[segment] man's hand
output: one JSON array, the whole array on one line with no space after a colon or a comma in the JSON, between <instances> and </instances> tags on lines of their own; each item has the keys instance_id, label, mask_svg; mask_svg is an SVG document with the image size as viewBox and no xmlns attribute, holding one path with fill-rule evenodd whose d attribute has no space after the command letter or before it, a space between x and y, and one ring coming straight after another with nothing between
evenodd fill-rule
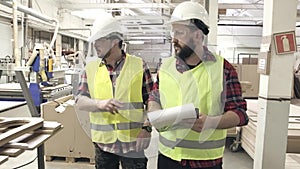
<instances>
[{"instance_id":1,"label":"man's hand","mask_svg":"<svg viewBox=\"0 0 300 169\"><path fill-rule=\"evenodd\" d=\"M150 143L151 137L151 133L150 133L144 129L142 129L138 135L137 138L136 151L138 152L143 150L147 148L148 148L148 147Z\"/></svg>"},{"instance_id":2,"label":"man's hand","mask_svg":"<svg viewBox=\"0 0 300 169\"><path fill-rule=\"evenodd\" d=\"M203 114L201 114L200 113L199 118L195 119L185 119L180 122L180 124L186 127L190 127L193 130L197 132L201 132L204 126L205 122L207 118L207 115Z\"/></svg>"},{"instance_id":3,"label":"man's hand","mask_svg":"<svg viewBox=\"0 0 300 169\"><path fill-rule=\"evenodd\" d=\"M107 111L113 114L118 113L118 109L122 107L123 107L123 103L115 99L110 99L106 100L95 100L95 101L97 108L101 110L102 111Z\"/></svg>"}]
</instances>

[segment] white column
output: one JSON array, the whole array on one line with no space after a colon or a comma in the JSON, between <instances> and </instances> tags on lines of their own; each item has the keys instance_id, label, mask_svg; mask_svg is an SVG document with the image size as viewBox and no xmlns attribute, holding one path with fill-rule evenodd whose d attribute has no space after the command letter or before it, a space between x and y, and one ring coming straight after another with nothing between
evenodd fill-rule
<instances>
[{"instance_id":1,"label":"white column","mask_svg":"<svg viewBox=\"0 0 300 169\"><path fill-rule=\"evenodd\" d=\"M79 47L78 51L81 51L82 52L79 57L79 63L82 64L83 64L83 58L85 58L84 53L84 41L83 40L79 40Z\"/></svg>"},{"instance_id":2,"label":"white column","mask_svg":"<svg viewBox=\"0 0 300 169\"><path fill-rule=\"evenodd\" d=\"M78 47L79 47L78 51L82 51L83 53L84 47L84 41L83 40L79 40L79 44Z\"/></svg>"},{"instance_id":3,"label":"white column","mask_svg":"<svg viewBox=\"0 0 300 169\"><path fill-rule=\"evenodd\" d=\"M264 2L263 36L270 36L272 37L270 49L271 54L270 61L270 71L269 75L260 74L260 87L258 105L259 107L255 149L254 169L284 169L287 139L288 119L292 86L293 68L293 53L281 55L277 55L275 51L274 40L272 34L289 31L295 31L296 16L298 0L290 0L287 4L287 0L268 0Z\"/></svg>"},{"instance_id":4,"label":"white column","mask_svg":"<svg viewBox=\"0 0 300 169\"><path fill-rule=\"evenodd\" d=\"M55 48L56 50L56 66L60 67L61 65L62 49L62 36L61 34L57 34L56 41L55 45L56 44Z\"/></svg>"},{"instance_id":5,"label":"white column","mask_svg":"<svg viewBox=\"0 0 300 169\"><path fill-rule=\"evenodd\" d=\"M209 4L208 8L209 16L209 31L210 31L208 35L208 41L207 46L210 51L215 52L217 49L217 38L218 16L218 0L211 0L207 1L206 0L206 4L208 2Z\"/></svg>"}]
</instances>

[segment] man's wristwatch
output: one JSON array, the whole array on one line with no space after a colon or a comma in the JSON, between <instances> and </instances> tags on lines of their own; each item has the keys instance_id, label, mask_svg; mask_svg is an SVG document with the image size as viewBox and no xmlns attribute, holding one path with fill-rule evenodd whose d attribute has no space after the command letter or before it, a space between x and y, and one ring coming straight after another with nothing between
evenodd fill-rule
<instances>
[{"instance_id":1,"label":"man's wristwatch","mask_svg":"<svg viewBox=\"0 0 300 169\"><path fill-rule=\"evenodd\" d=\"M152 132L152 127L150 126L142 126L142 130L143 129L150 133Z\"/></svg>"}]
</instances>

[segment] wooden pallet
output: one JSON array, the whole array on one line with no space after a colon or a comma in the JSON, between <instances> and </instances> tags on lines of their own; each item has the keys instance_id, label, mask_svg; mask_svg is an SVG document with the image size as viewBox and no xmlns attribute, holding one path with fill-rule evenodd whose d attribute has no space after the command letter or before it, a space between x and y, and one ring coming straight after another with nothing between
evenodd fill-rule
<instances>
[{"instance_id":1,"label":"wooden pallet","mask_svg":"<svg viewBox=\"0 0 300 169\"><path fill-rule=\"evenodd\" d=\"M45 160L48 161L64 161L68 163L83 162L89 162L91 164L95 164L95 159L93 158L76 157L68 157L52 156L44 156L46 157Z\"/></svg>"}]
</instances>

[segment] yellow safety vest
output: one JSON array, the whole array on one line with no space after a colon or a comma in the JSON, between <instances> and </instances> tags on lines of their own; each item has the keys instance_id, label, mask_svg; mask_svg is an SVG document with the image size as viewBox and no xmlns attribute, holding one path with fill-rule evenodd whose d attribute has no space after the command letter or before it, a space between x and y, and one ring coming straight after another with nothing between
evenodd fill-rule
<instances>
[{"instance_id":1,"label":"yellow safety vest","mask_svg":"<svg viewBox=\"0 0 300 169\"><path fill-rule=\"evenodd\" d=\"M182 73L178 72L176 68L176 58L172 57L164 59L159 72L160 78L159 86L161 103L163 109L182 105L190 103L193 103L196 108L198 108L200 113L204 113L210 116L215 116L223 114L224 110L224 102L221 97L221 94L223 90L223 58L215 55L216 61L211 61L203 62L194 68ZM226 130L218 129L208 129L199 133L194 131L189 128L172 127L166 131L160 132L159 141L159 151L164 155L174 160L179 161L183 159L196 160L211 160L219 158L223 156L226 136Z\"/></svg>"},{"instance_id":2,"label":"yellow safety vest","mask_svg":"<svg viewBox=\"0 0 300 169\"><path fill-rule=\"evenodd\" d=\"M123 107L119 110L119 114L114 115L109 112L90 112L91 131L92 141L94 142L107 144L116 142L117 139L123 142L134 142L144 122L144 108L142 96L143 66L142 59L137 57L133 56L127 54L123 67L116 81L115 89L113 92L113 88L109 73L105 65L100 65L100 60L92 61L86 67L87 81L91 97L94 99L104 100L114 98L123 102L124 103Z\"/></svg>"}]
</instances>

